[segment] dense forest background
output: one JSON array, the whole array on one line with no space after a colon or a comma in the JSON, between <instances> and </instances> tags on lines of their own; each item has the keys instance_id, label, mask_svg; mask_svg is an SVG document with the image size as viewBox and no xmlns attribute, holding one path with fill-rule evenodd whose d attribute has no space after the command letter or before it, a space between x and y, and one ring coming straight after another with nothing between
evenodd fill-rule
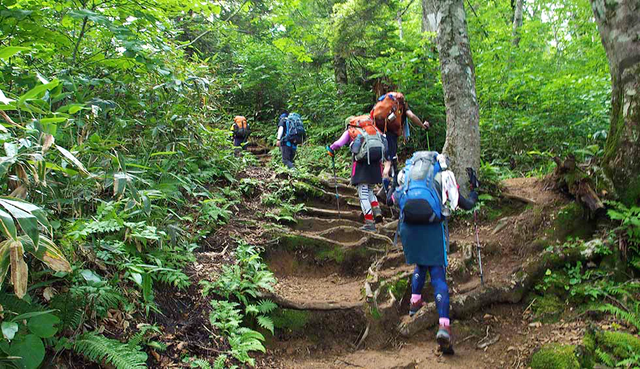
<instances>
[{"instance_id":1,"label":"dense forest background","mask_svg":"<svg viewBox=\"0 0 640 369\"><path fill-rule=\"evenodd\" d=\"M230 144L230 126L234 115L248 116L254 139L268 146L274 145L277 119L283 110L301 112L309 131L309 141L299 152L301 179L311 171L330 170L322 149L342 132L345 117L368 112L378 96L389 90L403 91L413 112L432 123L430 132L414 129L401 155L421 149L441 150L445 140L445 109L434 22L429 0L341 0L147 1L109 0L3 0L0 6L0 136L4 150L0 165L0 214L4 240L0 246L0 277L4 277L0 304L5 311L0 346L4 358L30 352L18 364L33 369L46 360L51 364L60 353L74 351L89 361L108 362L118 367L142 366L148 357L140 348L161 350L163 344L153 340L156 325L141 323L129 340L105 332L103 322L119 314L142 320L159 312L154 296L163 285L185 291L194 284L185 270L210 234L230 220L234 208L256 183L236 175L257 161L249 155L235 156ZM521 23L513 23L518 1L467 0L465 4L480 115L482 174L490 180L548 174L556 165L550 158L573 154L580 162L602 158L609 128L611 85L608 62L588 0L524 0ZM240 254L257 287L269 286L271 276L256 261L257 251L244 243ZM261 349L259 342L246 331L231 335L234 360L251 363L248 352ZM255 316L263 327L273 330L272 322L262 314L274 308L262 305L260 312L246 309L243 314ZM243 296L249 287L227 287L227 295ZM275 161L269 167L276 172L284 171ZM290 214L301 210L287 204ZM223 368L227 356L217 361ZM215 331L233 331L228 326Z\"/></svg>"}]
</instances>

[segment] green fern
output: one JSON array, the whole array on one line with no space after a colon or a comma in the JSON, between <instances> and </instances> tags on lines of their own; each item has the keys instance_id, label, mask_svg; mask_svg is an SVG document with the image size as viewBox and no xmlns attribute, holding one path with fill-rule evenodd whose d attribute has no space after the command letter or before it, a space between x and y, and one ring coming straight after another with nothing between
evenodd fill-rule
<instances>
[{"instance_id":1,"label":"green fern","mask_svg":"<svg viewBox=\"0 0 640 369\"><path fill-rule=\"evenodd\" d=\"M269 330L273 335L274 333L274 324L273 320L269 317L265 316L258 316L257 319L258 325L263 328Z\"/></svg>"},{"instance_id":2,"label":"green fern","mask_svg":"<svg viewBox=\"0 0 640 369\"><path fill-rule=\"evenodd\" d=\"M636 303L632 310L626 311L616 306L609 304L602 305L595 307L595 310L608 313L613 315L617 318L623 321L628 324L633 325L636 329L640 331L640 303Z\"/></svg>"},{"instance_id":3,"label":"green fern","mask_svg":"<svg viewBox=\"0 0 640 369\"><path fill-rule=\"evenodd\" d=\"M36 302L29 303L24 300L17 298L15 295L2 292L0 292L0 305L3 307L4 311L9 311L13 312L17 314L23 314L33 312L43 311L48 310Z\"/></svg>"},{"instance_id":4,"label":"green fern","mask_svg":"<svg viewBox=\"0 0 640 369\"><path fill-rule=\"evenodd\" d=\"M616 363L616 360L607 353L603 351L598 348L596 348L595 352L600 362L601 362L610 367L614 367Z\"/></svg>"},{"instance_id":5,"label":"green fern","mask_svg":"<svg viewBox=\"0 0 640 369\"><path fill-rule=\"evenodd\" d=\"M139 347L130 347L129 344L122 343L116 340L107 338L94 332L88 332L79 336L75 341L73 348L75 352L82 355L89 360L98 363L105 362L111 364L117 369L135 369L146 368L147 353L139 351Z\"/></svg>"},{"instance_id":6,"label":"green fern","mask_svg":"<svg viewBox=\"0 0 640 369\"><path fill-rule=\"evenodd\" d=\"M226 367L226 365L227 355L221 354L223 355L218 356L214 363L214 369L225 369Z\"/></svg>"},{"instance_id":7,"label":"green fern","mask_svg":"<svg viewBox=\"0 0 640 369\"><path fill-rule=\"evenodd\" d=\"M254 366L255 364L255 360L249 356L249 352L254 351L259 351L264 353L266 350L262 342L264 341L264 336L258 332L247 328L239 328L236 334L230 335L229 340L232 349L231 352L233 356L241 362Z\"/></svg>"},{"instance_id":8,"label":"green fern","mask_svg":"<svg viewBox=\"0 0 640 369\"><path fill-rule=\"evenodd\" d=\"M68 293L64 294L58 294L53 297L49 303L49 307L57 311L55 315L59 317L62 320L61 331L68 329L75 330L81 325L83 320L85 317L85 306L80 299L74 298Z\"/></svg>"},{"instance_id":9,"label":"green fern","mask_svg":"<svg viewBox=\"0 0 640 369\"><path fill-rule=\"evenodd\" d=\"M197 358L192 361L191 360L190 366L191 368L210 369L212 368L209 362L203 359Z\"/></svg>"},{"instance_id":10,"label":"green fern","mask_svg":"<svg viewBox=\"0 0 640 369\"><path fill-rule=\"evenodd\" d=\"M270 313L275 310L278 306L277 304L270 300L261 300L259 303L258 308L259 312L263 314L267 314Z\"/></svg>"}]
</instances>

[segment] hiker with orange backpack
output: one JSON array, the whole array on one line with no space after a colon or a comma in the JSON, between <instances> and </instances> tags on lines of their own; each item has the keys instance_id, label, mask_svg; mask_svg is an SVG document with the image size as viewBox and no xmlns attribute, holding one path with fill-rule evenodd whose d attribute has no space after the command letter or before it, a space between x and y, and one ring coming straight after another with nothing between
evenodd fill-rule
<instances>
[{"instance_id":1,"label":"hiker with orange backpack","mask_svg":"<svg viewBox=\"0 0 640 369\"><path fill-rule=\"evenodd\" d=\"M346 121L347 128L340 138L331 145L326 147L329 156L334 157L335 150L349 143L353 159L351 180L351 184L356 186L361 207L364 217L363 231L376 232L375 223L383 220L381 210L377 198L374 193L373 186L382 182L382 161L387 150L387 142L382 133L377 129L368 115L348 117Z\"/></svg>"},{"instance_id":2,"label":"hiker with orange backpack","mask_svg":"<svg viewBox=\"0 0 640 369\"><path fill-rule=\"evenodd\" d=\"M428 130L430 126L426 120L423 122L410 110L403 94L398 92L388 92L380 97L371 111L370 115L376 126L386 137L389 149L385 159L383 175L383 190L387 193L391 180L397 172L397 162L398 140L400 136L407 138L409 137L409 127L408 122L411 122L418 126Z\"/></svg>"},{"instance_id":3,"label":"hiker with orange backpack","mask_svg":"<svg viewBox=\"0 0 640 369\"><path fill-rule=\"evenodd\" d=\"M400 235L407 264L415 264L415 268L411 281L410 316L415 315L425 304L422 298L422 292L428 272L434 292L436 308L439 315L439 327L436 338L442 352L449 355L454 353L451 334L449 295L448 287L445 277L446 273L448 244L448 233L445 228L447 219L451 212L459 207L466 210L472 209L479 198L475 190L479 184L472 169L468 171L472 190L467 199L458 192L458 186L453 172L448 169L449 165L448 160L444 155L430 151L419 151L406 161L406 165L398 175L398 186L390 199L401 209L396 238Z\"/></svg>"},{"instance_id":4,"label":"hiker with orange backpack","mask_svg":"<svg viewBox=\"0 0 640 369\"><path fill-rule=\"evenodd\" d=\"M234 122L231 128L232 132L233 142L234 147L244 149L245 144L251 132L247 122L247 119L243 116L234 116Z\"/></svg>"}]
</instances>

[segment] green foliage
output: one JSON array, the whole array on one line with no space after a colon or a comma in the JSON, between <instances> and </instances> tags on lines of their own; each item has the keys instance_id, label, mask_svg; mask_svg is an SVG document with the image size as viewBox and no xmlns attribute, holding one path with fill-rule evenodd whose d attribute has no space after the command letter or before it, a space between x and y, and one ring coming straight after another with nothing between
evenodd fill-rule
<instances>
[{"instance_id":1,"label":"green foliage","mask_svg":"<svg viewBox=\"0 0 640 369\"><path fill-rule=\"evenodd\" d=\"M212 326L222 331L228 339L231 346L230 354L241 362L254 366L256 361L248 355L251 351L256 351L266 352L263 345L264 337L258 332L245 327L240 327L243 317L240 309L236 309L240 304L225 301L211 300L212 310L209 317Z\"/></svg>"},{"instance_id":2,"label":"green foliage","mask_svg":"<svg viewBox=\"0 0 640 369\"><path fill-rule=\"evenodd\" d=\"M575 353L575 346L554 344L549 344L544 346L532 356L530 367L533 369L577 369L581 367Z\"/></svg>"},{"instance_id":3,"label":"green foliage","mask_svg":"<svg viewBox=\"0 0 640 369\"><path fill-rule=\"evenodd\" d=\"M146 367L147 354L140 351L138 344L122 343L117 340L107 338L94 332L87 332L77 337L72 344L73 350L79 354L83 355L89 360L99 362L103 361L112 365L118 369L133 369Z\"/></svg>"},{"instance_id":4,"label":"green foliage","mask_svg":"<svg viewBox=\"0 0 640 369\"><path fill-rule=\"evenodd\" d=\"M8 296L4 301L9 302L4 311L5 317L1 324L2 337L0 337L0 358L10 361L20 367L32 369L39 367L45 356L45 341L51 338L59 331L60 319L55 315L53 310L48 310L42 311L38 305L30 306L27 304L22 304L16 301L12 304L12 298ZM10 308L18 308L15 310L10 310Z\"/></svg>"},{"instance_id":5,"label":"green foliage","mask_svg":"<svg viewBox=\"0 0 640 369\"><path fill-rule=\"evenodd\" d=\"M224 265L220 274L214 282L202 281L200 282L203 287L202 295L206 296L212 291L217 294L226 298L233 296L247 306L249 298L258 298L261 288L271 292L276 281L273 275L264 264L257 248L244 242L239 242L236 252L236 262L231 265Z\"/></svg>"},{"instance_id":6,"label":"green foliage","mask_svg":"<svg viewBox=\"0 0 640 369\"><path fill-rule=\"evenodd\" d=\"M636 336L625 332L613 331L603 331L589 330L585 336L585 346L595 354L595 361L611 367L635 368L640 366L640 339Z\"/></svg>"},{"instance_id":7,"label":"green foliage","mask_svg":"<svg viewBox=\"0 0 640 369\"><path fill-rule=\"evenodd\" d=\"M630 300L628 302L630 306L618 306L610 304L611 303L596 306L595 309L596 310L608 313L615 316L620 320L629 325L635 327L636 331L640 331L640 302L636 300ZM635 298L632 294L629 298ZM640 286L635 286L639 289L640 289Z\"/></svg>"},{"instance_id":8,"label":"green foliage","mask_svg":"<svg viewBox=\"0 0 640 369\"><path fill-rule=\"evenodd\" d=\"M187 357L183 359L183 363L188 363L190 368L210 369L212 368L209 362L208 361L203 359Z\"/></svg>"},{"instance_id":9,"label":"green foliage","mask_svg":"<svg viewBox=\"0 0 640 369\"><path fill-rule=\"evenodd\" d=\"M620 235L622 242L627 246L623 250L630 263L636 270L640 271L640 207L636 206L632 207L628 207L623 204L615 202L608 203L614 207L608 210L609 217L613 220L619 222L619 226L616 230Z\"/></svg>"},{"instance_id":10,"label":"green foliage","mask_svg":"<svg viewBox=\"0 0 640 369\"><path fill-rule=\"evenodd\" d=\"M234 297L244 305L244 314L239 303L223 300L211 300L212 309L209 318L213 327L223 332L231 347L229 354L241 362L253 366L255 360L249 356L249 352L256 351L266 352L263 345L264 337L261 333L242 325L244 320L249 320L250 326L252 321L260 327L269 331L273 334L275 326L273 320L268 315L278 307L275 303L269 300L257 300L261 290L273 291L273 286L276 281L271 272L267 270L256 248L244 242L239 242L236 252L236 264L223 266L221 273L214 282L201 281L204 297L212 292L227 299Z\"/></svg>"}]
</instances>

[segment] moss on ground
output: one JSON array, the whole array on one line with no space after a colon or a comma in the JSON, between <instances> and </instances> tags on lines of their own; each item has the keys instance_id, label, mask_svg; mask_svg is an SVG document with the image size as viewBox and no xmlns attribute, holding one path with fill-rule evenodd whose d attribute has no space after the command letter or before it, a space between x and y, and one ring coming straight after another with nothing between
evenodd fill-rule
<instances>
[{"instance_id":1,"label":"moss on ground","mask_svg":"<svg viewBox=\"0 0 640 369\"><path fill-rule=\"evenodd\" d=\"M548 344L544 346L532 356L531 365L531 369L578 369L582 367L576 355L576 346L570 345L563 345L552 343L554 344Z\"/></svg>"},{"instance_id":2,"label":"moss on ground","mask_svg":"<svg viewBox=\"0 0 640 369\"><path fill-rule=\"evenodd\" d=\"M539 319L546 323L550 323L555 322L561 317L564 312L565 308L565 304L557 295L548 293L542 296L535 296L536 299L532 306L532 310L534 313L537 319Z\"/></svg>"},{"instance_id":3,"label":"moss on ground","mask_svg":"<svg viewBox=\"0 0 640 369\"><path fill-rule=\"evenodd\" d=\"M588 220L584 208L576 202L574 202L565 206L558 211L552 228L548 231L551 238L563 242L570 238L588 239L593 234L594 228L594 224Z\"/></svg>"},{"instance_id":4,"label":"moss on ground","mask_svg":"<svg viewBox=\"0 0 640 369\"><path fill-rule=\"evenodd\" d=\"M272 315L272 319L276 328L291 331L299 331L305 327L309 319L309 313L306 311L287 309L279 309Z\"/></svg>"}]
</instances>

